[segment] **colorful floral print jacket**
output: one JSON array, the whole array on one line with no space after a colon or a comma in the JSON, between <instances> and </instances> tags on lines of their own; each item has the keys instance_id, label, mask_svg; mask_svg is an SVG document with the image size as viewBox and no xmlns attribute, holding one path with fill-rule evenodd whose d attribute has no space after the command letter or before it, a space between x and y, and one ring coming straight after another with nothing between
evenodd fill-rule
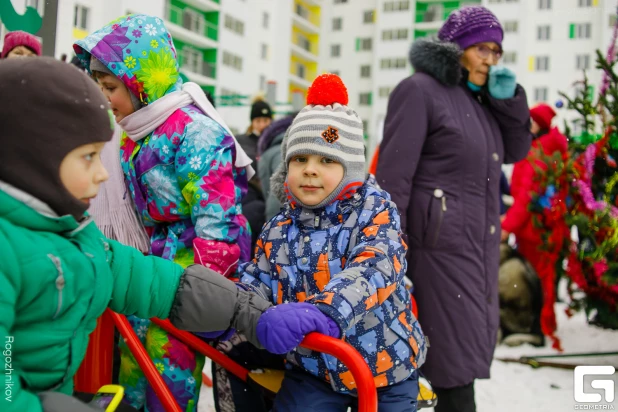
<instances>
[{"instance_id":1,"label":"colorful floral print jacket","mask_svg":"<svg viewBox=\"0 0 618 412\"><path fill-rule=\"evenodd\" d=\"M175 261L185 267L193 263L201 263L227 275L233 274L238 262L250 260L250 235L246 218L242 215L241 200L247 189L246 171L233 166L236 154L233 138L217 123L202 113L197 107L191 105L176 111L149 135L136 142L124 135L121 141L120 157L127 184L141 218L151 239L151 253ZM171 37L161 19L143 15L131 15L117 20L76 43L75 51L88 67L91 55L105 64L144 104L152 104L163 96L182 88L176 51Z\"/></svg>"}]
</instances>

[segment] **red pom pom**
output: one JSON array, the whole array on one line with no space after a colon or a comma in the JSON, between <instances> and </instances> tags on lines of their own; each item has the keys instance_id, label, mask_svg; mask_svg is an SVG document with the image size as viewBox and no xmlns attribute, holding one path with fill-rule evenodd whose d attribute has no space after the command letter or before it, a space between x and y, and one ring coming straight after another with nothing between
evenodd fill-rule
<instances>
[{"instance_id":1,"label":"red pom pom","mask_svg":"<svg viewBox=\"0 0 618 412\"><path fill-rule=\"evenodd\" d=\"M307 99L307 105L321 105L325 106L337 103L344 105L348 105L348 96L347 89L340 77L334 74L322 74L316 78L308 90Z\"/></svg>"}]
</instances>

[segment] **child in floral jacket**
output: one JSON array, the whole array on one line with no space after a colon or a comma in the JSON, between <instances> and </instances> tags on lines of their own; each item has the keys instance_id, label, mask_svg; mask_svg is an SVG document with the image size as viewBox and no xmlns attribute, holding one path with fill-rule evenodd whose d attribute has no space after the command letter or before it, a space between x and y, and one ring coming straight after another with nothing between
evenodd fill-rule
<instances>
[{"instance_id":1,"label":"child in floral jacket","mask_svg":"<svg viewBox=\"0 0 618 412\"><path fill-rule=\"evenodd\" d=\"M346 341L363 355L374 375L375 384L379 389L379 410L384 411L415 411L418 391L418 368L423 364L426 354L424 335L410 308L410 297L403 280L406 269L406 246L402 238L398 213L388 194L379 189L371 176L365 180L365 160L362 123L357 114L347 106L347 91L338 76L327 74L317 78L308 92L308 104L294 120L282 145L283 163L271 182L272 190L281 194L286 208L266 224L258 241L253 261L241 267L241 280L248 288L259 292L277 305L265 312L257 327L258 338L264 347L274 353L287 354L288 368L282 387L275 400L275 411L344 411L355 404L355 383L350 372L332 356L296 348L306 334L314 330Z\"/></svg>"},{"instance_id":2,"label":"child in floral jacket","mask_svg":"<svg viewBox=\"0 0 618 412\"><path fill-rule=\"evenodd\" d=\"M194 83L183 83L180 77L176 50L171 36L160 18L139 14L120 18L76 43L73 49L98 82L109 101L117 122L124 131L120 144L121 164L129 192L150 238L150 253L175 262L185 267L197 262L227 277L235 274L238 263L250 260L250 234L247 221L242 213L241 200L247 189L247 183L254 172L249 165L251 161L241 148L200 87ZM197 405L204 358L145 319L132 316L129 320L165 379L175 382L174 394L182 409L193 410ZM121 341L121 358L120 379L133 406L139 408L145 403L149 410L159 401L146 388L145 377L129 352L127 346Z\"/></svg>"}]
</instances>

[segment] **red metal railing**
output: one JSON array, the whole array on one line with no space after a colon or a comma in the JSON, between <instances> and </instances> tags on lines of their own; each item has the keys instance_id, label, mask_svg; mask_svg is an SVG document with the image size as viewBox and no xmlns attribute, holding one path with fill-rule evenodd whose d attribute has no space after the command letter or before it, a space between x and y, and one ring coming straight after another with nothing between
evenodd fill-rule
<instances>
[{"instance_id":1,"label":"red metal railing","mask_svg":"<svg viewBox=\"0 0 618 412\"><path fill-rule=\"evenodd\" d=\"M301 343L302 347L334 356L342 362L350 371L357 385L358 397L358 412L377 412L377 392L371 371L360 354L349 345L340 340L316 333L311 333ZM166 411L171 412L181 412L181 410L125 316L113 312L107 308L105 315L111 318L121 334ZM178 330L168 321L153 318L151 321L194 350L208 357L242 380L247 382L249 371L228 357L189 332ZM92 364L94 359L86 359L86 364ZM110 383L111 379L102 384Z\"/></svg>"}]
</instances>

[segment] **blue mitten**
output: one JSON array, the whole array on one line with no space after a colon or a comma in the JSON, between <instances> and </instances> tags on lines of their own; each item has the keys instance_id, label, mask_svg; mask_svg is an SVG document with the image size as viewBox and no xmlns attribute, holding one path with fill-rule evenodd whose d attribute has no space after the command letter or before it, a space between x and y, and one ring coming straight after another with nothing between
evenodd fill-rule
<instances>
[{"instance_id":1,"label":"blue mitten","mask_svg":"<svg viewBox=\"0 0 618 412\"><path fill-rule=\"evenodd\" d=\"M490 95L496 99L508 99L514 97L517 84L515 73L509 69L503 66L490 66L488 86Z\"/></svg>"},{"instance_id":2,"label":"blue mitten","mask_svg":"<svg viewBox=\"0 0 618 412\"><path fill-rule=\"evenodd\" d=\"M296 303L287 303L272 307L263 313L258 322L256 330L259 342L270 352L276 354L284 354L289 352L300 344L306 334L312 332L316 332L337 338L341 336L341 331L335 321L323 313L315 306L309 303Z\"/></svg>"}]
</instances>

